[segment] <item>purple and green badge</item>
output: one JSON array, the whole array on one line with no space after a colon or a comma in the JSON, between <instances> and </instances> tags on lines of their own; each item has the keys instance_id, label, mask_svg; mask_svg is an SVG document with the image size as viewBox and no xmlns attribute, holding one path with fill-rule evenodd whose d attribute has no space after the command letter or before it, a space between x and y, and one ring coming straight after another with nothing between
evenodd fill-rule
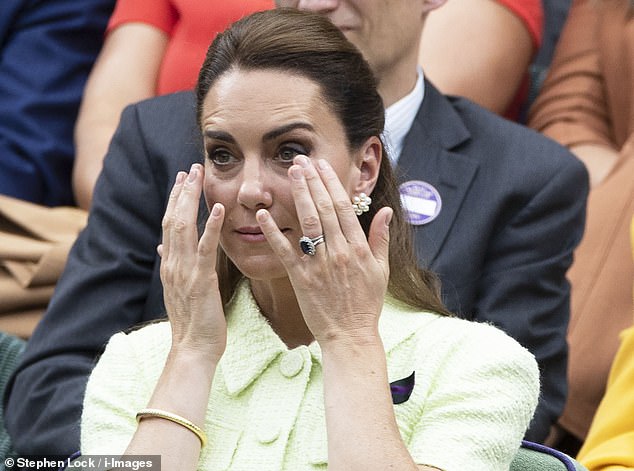
<instances>
[{"instance_id":1,"label":"purple and green badge","mask_svg":"<svg viewBox=\"0 0 634 471\"><path fill-rule=\"evenodd\" d=\"M442 206L442 200L438 191L430 184L423 181L413 180L402 183L399 187L401 202L405 211L408 222L412 225L422 225L427 224L434 220L440 213Z\"/></svg>"}]
</instances>

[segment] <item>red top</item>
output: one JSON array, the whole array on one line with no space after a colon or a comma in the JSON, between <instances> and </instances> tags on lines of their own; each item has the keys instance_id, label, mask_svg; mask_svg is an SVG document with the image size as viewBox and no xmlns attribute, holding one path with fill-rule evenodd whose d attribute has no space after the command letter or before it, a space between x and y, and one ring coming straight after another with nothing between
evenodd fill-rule
<instances>
[{"instance_id":1,"label":"red top","mask_svg":"<svg viewBox=\"0 0 634 471\"><path fill-rule=\"evenodd\" d=\"M194 87L209 44L218 32L224 31L231 23L253 12L269 9L275 5L273 0L118 0L108 26L108 32L125 23L138 22L149 24L159 28L171 37L161 65L156 91L158 95L189 89Z\"/></svg>"},{"instance_id":2,"label":"red top","mask_svg":"<svg viewBox=\"0 0 634 471\"><path fill-rule=\"evenodd\" d=\"M536 54L542 42L543 36L543 9L542 0L496 0L510 10L523 22L531 37L533 44L533 53ZM526 99L529 91L529 78L528 71L526 76L515 95L514 99L504 115L507 119L518 120L522 106Z\"/></svg>"},{"instance_id":3,"label":"red top","mask_svg":"<svg viewBox=\"0 0 634 471\"><path fill-rule=\"evenodd\" d=\"M524 24L531 36L533 44L535 52L541 45L543 34L543 24L544 18L542 0L496 0L513 12Z\"/></svg>"}]
</instances>

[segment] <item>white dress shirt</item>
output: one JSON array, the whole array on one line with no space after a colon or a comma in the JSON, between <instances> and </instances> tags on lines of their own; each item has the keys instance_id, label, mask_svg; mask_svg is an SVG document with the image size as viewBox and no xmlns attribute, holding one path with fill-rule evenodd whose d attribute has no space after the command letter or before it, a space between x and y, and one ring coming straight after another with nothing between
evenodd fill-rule
<instances>
[{"instance_id":1,"label":"white dress shirt","mask_svg":"<svg viewBox=\"0 0 634 471\"><path fill-rule=\"evenodd\" d=\"M424 98L424 77L422 69L419 66L417 81L412 91L408 94L387 108L385 112L385 129L382 137L386 146L388 157L395 166L402 151L404 139L411 127Z\"/></svg>"}]
</instances>

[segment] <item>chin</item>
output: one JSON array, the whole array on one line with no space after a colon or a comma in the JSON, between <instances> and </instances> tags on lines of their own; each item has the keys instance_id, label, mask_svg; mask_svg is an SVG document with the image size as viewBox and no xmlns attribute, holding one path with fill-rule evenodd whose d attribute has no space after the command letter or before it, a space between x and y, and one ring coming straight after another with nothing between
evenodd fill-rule
<instances>
[{"instance_id":1,"label":"chin","mask_svg":"<svg viewBox=\"0 0 634 471\"><path fill-rule=\"evenodd\" d=\"M263 280L287 277L289 277L283 265L276 255L258 255L260 256L244 257L240 257L240 259L232 259L232 261L243 275L248 278L254 280Z\"/></svg>"}]
</instances>

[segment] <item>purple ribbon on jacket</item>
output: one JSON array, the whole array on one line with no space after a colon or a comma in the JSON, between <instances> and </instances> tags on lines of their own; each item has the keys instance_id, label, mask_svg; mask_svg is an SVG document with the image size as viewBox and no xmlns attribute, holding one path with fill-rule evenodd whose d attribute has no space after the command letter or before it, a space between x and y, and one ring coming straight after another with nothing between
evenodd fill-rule
<instances>
[{"instance_id":1,"label":"purple ribbon on jacket","mask_svg":"<svg viewBox=\"0 0 634 471\"><path fill-rule=\"evenodd\" d=\"M393 403L394 404L399 404L407 401L411 395L415 384L415 371L410 376L390 383L390 387Z\"/></svg>"}]
</instances>

